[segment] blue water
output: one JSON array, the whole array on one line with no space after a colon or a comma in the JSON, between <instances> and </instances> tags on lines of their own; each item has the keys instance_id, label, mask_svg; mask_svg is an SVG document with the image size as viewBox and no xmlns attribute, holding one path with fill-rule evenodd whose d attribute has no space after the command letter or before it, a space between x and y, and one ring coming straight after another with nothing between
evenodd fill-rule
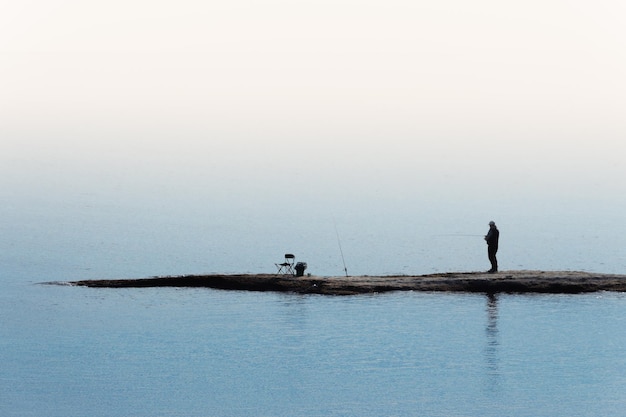
<instances>
[{"instance_id":1,"label":"blue water","mask_svg":"<svg viewBox=\"0 0 626 417\"><path fill-rule=\"evenodd\" d=\"M626 295L613 293L577 295L501 295L490 298L485 295L420 293L401 293L347 297L218 291L207 289L101 289L25 284L2 296L0 414L4 416L57 416L80 415L105 416L294 416L504 416L622 416L626 407L626 343L625 320Z\"/></svg>"}]
</instances>

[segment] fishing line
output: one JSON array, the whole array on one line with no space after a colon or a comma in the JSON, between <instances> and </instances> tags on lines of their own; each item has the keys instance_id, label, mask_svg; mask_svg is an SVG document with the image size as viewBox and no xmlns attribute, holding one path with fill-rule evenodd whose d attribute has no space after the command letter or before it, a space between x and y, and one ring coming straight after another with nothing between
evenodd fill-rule
<instances>
[{"instance_id":1,"label":"fishing line","mask_svg":"<svg viewBox=\"0 0 626 417\"><path fill-rule=\"evenodd\" d=\"M457 233L454 233L450 234L441 234L437 236L448 237L483 237L483 235L473 234L465 234Z\"/></svg>"},{"instance_id":2,"label":"fishing line","mask_svg":"<svg viewBox=\"0 0 626 417\"><path fill-rule=\"evenodd\" d=\"M339 248L343 264L346 277L348 277L348 274L344 256L342 249L341 243L338 231L336 222L333 217L333 221L336 234Z\"/></svg>"}]
</instances>

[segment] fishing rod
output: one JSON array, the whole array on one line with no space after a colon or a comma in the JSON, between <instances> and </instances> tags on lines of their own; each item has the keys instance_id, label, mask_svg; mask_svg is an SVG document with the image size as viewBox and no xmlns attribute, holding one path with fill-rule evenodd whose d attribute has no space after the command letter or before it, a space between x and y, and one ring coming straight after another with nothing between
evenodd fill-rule
<instances>
[{"instance_id":1,"label":"fishing rod","mask_svg":"<svg viewBox=\"0 0 626 417\"><path fill-rule=\"evenodd\" d=\"M438 236L451 237L483 237L483 235L473 234L466 234L456 233L452 233L450 234L441 234Z\"/></svg>"},{"instance_id":2,"label":"fishing rod","mask_svg":"<svg viewBox=\"0 0 626 417\"><path fill-rule=\"evenodd\" d=\"M343 264L346 277L348 277L348 274L344 256L342 249L341 243L337 227L336 222L333 218L333 220L334 226L337 238L339 248Z\"/></svg>"}]
</instances>

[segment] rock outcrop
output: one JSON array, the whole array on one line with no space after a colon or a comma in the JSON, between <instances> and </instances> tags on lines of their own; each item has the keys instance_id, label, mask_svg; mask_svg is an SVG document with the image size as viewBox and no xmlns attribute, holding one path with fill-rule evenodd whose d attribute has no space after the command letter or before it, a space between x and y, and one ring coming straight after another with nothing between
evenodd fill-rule
<instances>
[{"instance_id":1,"label":"rock outcrop","mask_svg":"<svg viewBox=\"0 0 626 417\"><path fill-rule=\"evenodd\" d=\"M290 292L304 294L347 295L396 291L436 291L492 293L580 293L600 291L626 292L626 275L618 275L571 271L505 271L494 274L478 272L456 272L421 275L329 277L296 277L288 275L260 274L221 274L173 276L132 279L110 279L77 281L69 283L73 285L102 288L155 287L202 287L231 290Z\"/></svg>"}]
</instances>

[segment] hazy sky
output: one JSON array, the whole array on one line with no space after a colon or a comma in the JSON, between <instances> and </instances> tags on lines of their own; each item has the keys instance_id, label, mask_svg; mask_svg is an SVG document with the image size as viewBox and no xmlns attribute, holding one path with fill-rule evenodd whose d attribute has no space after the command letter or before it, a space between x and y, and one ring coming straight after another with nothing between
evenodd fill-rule
<instances>
[{"instance_id":1,"label":"hazy sky","mask_svg":"<svg viewBox=\"0 0 626 417\"><path fill-rule=\"evenodd\" d=\"M452 189L483 183L498 173L498 187L573 186L568 177L592 187L608 187L607 180L625 174L626 46L626 3L620 0L462 1L379 0L159 1L62 1L25 0L4 3L0 17L0 130L3 158L16 166L36 165L45 172L47 160L61 161L74 175L85 170L96 177L117 168L129 177L144 174L177 175L187 183L197 180L205 184L218 175L230 186L254 185L262 178L292 187L324 188L341 176L349 187L370 186L400 192L408 186L425 187L434 184Z\"/></svg>"},{"instance_id":2,"label":"hazy sky","mask_svg":"<svg viewBox=\"0 0 626 417\"><path fill-rule=\"evenodd\" d=\"M497 0L231 0L209 1L183 0L24 0L4 2L0 11L0 214L5 242L3 251L30 265L32 257L73 264L102 274L115 265L127 275L192 271L265 271L282 251L295 251L324 273L341 273L332 220L336 217L352 273L358 264L363 273L401 271L380 261L381 253L403 252L405 272L482 268L484 244L480 238L491 218L498 222L507 243L501 250L507 268L581 268L622 270L624 244L620 227L626 207L626 3L621 0ZM457 233L479 237L452 240L433 236Z\"/></svg>"}]
</instances>

